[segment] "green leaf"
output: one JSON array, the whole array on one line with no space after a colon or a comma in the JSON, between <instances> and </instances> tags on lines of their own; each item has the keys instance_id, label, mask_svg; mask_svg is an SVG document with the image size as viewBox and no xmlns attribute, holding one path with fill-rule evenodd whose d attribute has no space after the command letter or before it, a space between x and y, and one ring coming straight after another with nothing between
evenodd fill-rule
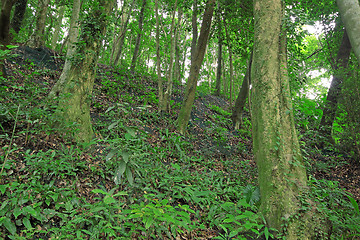
<instances>
[{"instance_id":1,"label":"green leaf","mask_svg":"<svg viewBox=\"0 0 360 240\"><path fill-rule=\"evenodd\" d=\"M358 204L355 199L349 196L347 196L349 199L352 205L353 206L356 213L356 214L360 215L360 212Z\"/></svg>"},{"instance_id":2,"label":"green leaf","mask_svg":"<svg viewBox=\"0 0 360 240\"><path fill-rule=\"evenodd\" d=\"M107 192L104 191L100 189L95 189L90 192L95 193L100 194L98 193L102 194L107 195Z\"/></svg>"},{"instance_id":3,"label":"green leaf","mask_svg":"<svg viewBox=\"0 0 360 240\"><path fill-rule=\"evenodd\" d=\"M134 181L132 171L128 168L127 167L126 175L128 182L129 180L130 185L133 185Z\"/></svg>"},{"instance_id":4,"label":"green leaf","mask_svg":"<svg viewBox=\"0 0 360 240\"><path fill-rule=\"evenodd\" d=\"M114 180L115 184L120 184L121 180L122 177L125 171L127 166L126 162L122 161L121 160L119 166L115 172L115 176Z\"/></svg>"},{"instance_id":5,"label":"green leaf","mask_svg":"<svg viewBox=\"0 0 360 240\"><path fill-rule=\"evenodd\" d=\"M127 152L122 152L121 157L122 155L123 161L125 161L127 163L128 163L130 154Z\"/></svg>"},{"instance_id":6,"label":"green leaf","mask_svg":"<svg viewBox=\"0 0 360 240\"><path fill-rule=\"evenodd\" d=\"M264 233L266 240L268 240L269 236L269 232L267 227L265 227L264 232Z\"/></svg>"},{"instance_id":7,"label":"green leaf","mask_svg":"<svg viewBox=\"0 0 360 240\"><path fill-rule=\"evenodd\" d=\"M154 221L155 220L151 217L148 217L145 224L145 228L147 229L151 226Z\"/></svg>"},{"instance_id":8,"label":"green leaf","mask_svg":"<svg viewBox=\"0 0 360 240\"><path fill-rule=\"evenodd\" d=\"M116 202L114 198L111 196L108 195L104 197L104 203L107 204L111 204Z\"/></svg>"},{"instance_id":9,"label":"green leaf","mask_svg":"<svg viewBox=\"0 0 360 240\"><path fill-rule=\"evenodd\" d=\"M14 217L16 218L22 213L22 209L21 209L18 207L16 207L13 212Z\"/></svg>"},{"instance_id":10,"label":"green leaf","mask_svg":"<svg viewBox=\"0 0 360 240\"><path fill-rule=\"evenodd\" d=\"M23 218L23 223L25 227L29 230L32 229L32 226L28 218L26 217Z\"/></svg>"},{"instance_id":11,"label":"green leaf","mask_svg":"<svg viewBox=\"0 0 360 240\"><path fill-rule=\"evenodd\" d=\"M37 217L37 213L34 208L31 207L31 206L27 206L23 208L23 211L28 213L32 216L36 218Z\"/></svg>"},{"instance_id":12,"label":"green leaf","mask_svg":"<svg viewBox=\"0 0 360 240\"><path fill-rule=\"evenodd\" d=\"M117 121L113 123L108 127L108 130L110 130L116 127L119 122L120 121Z\"/></svg>"},{"instance_id":13,"label":"green leaf","mask_svg":"<svg viewBox=\"0 0 360 240\"><path fill-rule=\"evenodd\" d=\"M116 149L112 149L107 155L105 159L107 161L111 159L117 152L117 150Z\"/></svg>"},{"instance_id":14,"label":"green leaf","mask_svg":"<svg viewBox=\"0 0 360 240\"><path fill-rule=\"evenodd\" d=\"M14 223L9 219L11 218L5 217L4 221L3 219L3 224L9 232L13 235L17 234L16 233L16 227Z\"/></svg>"},{"instance_id":15,"label":"green leaf","mask_svg":"<svg viewBox=\"0 0 360 240\"><path fill-rule=\"evenodd\" d=\"M7 185L0 185L0 190L2 194L4 194L9 185L10 184L5 184Z\"/></svg>"}]
</instances>

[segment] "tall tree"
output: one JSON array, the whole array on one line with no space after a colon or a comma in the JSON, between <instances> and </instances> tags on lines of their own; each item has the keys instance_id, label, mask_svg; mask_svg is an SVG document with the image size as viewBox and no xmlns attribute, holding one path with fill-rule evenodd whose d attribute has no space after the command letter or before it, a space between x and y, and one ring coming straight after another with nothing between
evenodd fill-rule
<instances>
[{"instance_id":1,"label":"tall tree","mask_svg":"<svg viewBox=\"0 0 360 240\"><path fill-rule=\"evenodd\" d=\"M350 40L352 48L357 58L359 63L360 63L360 8L359 1L357 0L336 0L338 6L341 17L341 18L345 25L346 30Z\"/></svg>"},{"instance_id":2,"label":"tall tree","mask_svg":"<svg viewBox=\"0 0 360 240\"><path fill-rule=\"evenodd\" d=\"M79 31L79 25L78 23L80 10L81 8L81 1L79 0L74 0L73 3L72 13L70 23L68 39L68 45L65 63L61 74L59 79L52 89L49 94L50 97L55 97L55 96L60 94L67 82L69 80L68 75L70 72L74 55L76 51L76 47L75 45L78 39Z\"/></svg>"},{"instance_id":3,"label":"tall tree","mask_svg":"<svg viewBox=\"0 0 360 240\"><path fill-rule=\"evenodd\" d=\"M306 172L301 155L295 128L287 71L286 46L286 34L282 22L284 18L282 0L255 0L254 5L255 28L253 62L251 75L252 81L252 116L253 150L258 169L258 178L261 196L260 211L263 215L269 227L282 231L285 224L287 229L284 233L287 240L312 239L316 236L320 239L324 239L326 231L322 231L327 225L316 215L311 202L303 203L300 197L308 192ZM308 211L302 212L303 204L310 204Z\"/></svg>"},{"instance_id":4,"label":"tall tree","mask_svg":"<svg viewBox=\"0 0 360 240\"><path fill-rule=\"evenodd\" d=\"M167 74L167 78L166 89L163 95L163 100L160 104L160 111L168 111L170 108L170 103L169 103L172 92L173 80L173 70L175 51L176 31L177 27L175 27L175 19L177 4L177 0L175 0L175 5L173 10L172 19L170 30L170 50L169 65Z\"/></svg>"},{"instance_id":5,"label":"tall tree","mask_svg":"<svg viewBox=\"0 0 360 240\"><path fill-rule=\"evenodd\" d=\"M27 0L17 0L15 4L15 8L13 18L11 24L12 27L16 33L20 33L19 32L21 28L22 22L24 18L25 13L27 6Z\"/></svg>"},{"instance_id":6,"label":"tall tree","mask_svg":"<svg viewBox=\"0 0 360 240\"><path fill-rule=\"evenodd\" d=\"M115 1L102 0L98 0L89 11L83 23L80 37L73 60L66 78L65 84L60 90L59 95L63 95L65 97L67 106L62 108L61 110L66 121L78 124L79 131L75 132L75 140L82 142L90 142L93 136L93 133L90 116L90 107L91 97L95 77L98 58L107 26L109 21L109 17Z\"/></svg>"},{"instance_id":7,"label":"tall tree","mask_svg":"<svg viewBox=\"0 0 360 240\"><path fill-rule=\"evenodd\" d=\"M36 15L36 24L35 29L33 33L30 38L29 45L30 46L34 48L39 48L37 47L45 46L45 31L46 19L50 0L39 0L39 2Z\"/></svg>"},{"instance_id":8,"label":"tall tree","mask_svg":"<svg viewBox=\"0 0 360 240\"><path fill-rule=\"evenodd\" d=\"M215 93L216 96L220 96L221 90L221 85L222 67L222 26L220 18L220 8L219 11L217 15L218 29L218 57L217 61L218 61L216 78Z\"/></svg>"},{"instance_id":9,"label":"tall tree","mask_svg":"<svg viewBox=\"0 0 360 240\"><path fill-rule=\"evenodd\" d=\"M148 0L143 0L139 16L138 25L138 31L136 40L135 47L131 64L130 70L133 71L134 71L136 66L136 62L138 58L140 48L140 44L141 40L143 26L144 14L147 1Z\"/></svg>"},{"instance_id":10,"label":"tall tree","mask_svg":"<svg viewBox=\"0 0 360 240\"><path fill-rule=\"evenodd\" d=\"M58 6L58 13L55 17L56 20L55 21L54 33L53 34L51 44L51 48L55 50L56 46L57 46L57 42L59 38L60 32L65 11L65 5L60 5L62 6Z\"/></svg>"},{"instance_id":11,"label":"tall tree","mask_svg":"<svg viewBox=\"0 0 360 240\"><path fill-rule=\"evenodd\" d=\"M334 68L335 73L331 82L330 88L329 88L325 104L323 111L323 115L320 124L320 130L322 137L323 135L324 140L328 141L333 142L331 134L332 128L335 118L335 116L338 105L337 103L341 93L342 83L346 75L346 71L348 64L351 50L351 46L346 30L344 30L342 41L339 48L337 55L336 62ZM324 141L321 141L320 145L324 145Z\"/></svg>"},{"instance_id":12,"label":"tall tree","mask_svg":"<svg viewBox=\"0 0 360 240\"><path fill-rule=\"evenodd\" d=\"M251 53L246 72L237 98L233 109L231 118L233 123L234 129L239 129L241 124L242 117L242 113L246 103L246 99L248 99L249 91L249 87L251 83L251 73L252 59L253 53Z\"/></svg>"},{"instance_id":13,"label":"tall tree","mask_svg":"<svg viewBox=\"0 0 360 240\"><path fill-rule=\"evenodd\" d=\"M206 48L210 31L215 2L215 0L208 0L206 5L202 23L199 38L195 50L194 58L191 64L189 76L187 81L185 93L184 98L180 112L177 120L178 128L181 133L185 133L187 125L189 121L192 108L195 98L196 89L200 71L205 53Z\"/></svg>"},{"instance_id":14,"label":"tall tree","mask_svg":"<svg viewBox=\"0 0 360 240\"><path fill-rule=\"evenodd\" d=\"M1 1L2 7L1 5L0 20L1 18L0 25L0 46L1 50L3 50L7 49L7 45L9 44L10 40L9 30L10 26L10 16L12 8L16 0L3 0ZM5 65L4 64L4 59L0 59L0 77L6 77Z\"/></svg>"}]
</instances>

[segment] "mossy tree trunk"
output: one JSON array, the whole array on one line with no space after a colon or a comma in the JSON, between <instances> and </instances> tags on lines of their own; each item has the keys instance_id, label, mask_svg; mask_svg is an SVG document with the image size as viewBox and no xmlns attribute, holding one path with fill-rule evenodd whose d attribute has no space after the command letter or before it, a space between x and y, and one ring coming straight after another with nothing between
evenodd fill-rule
<instances>
[{"instance_id":1,"label":"mossy tree trunk","mask_svg":"<svg viewBox=\"0 0 360 240\"><path fill-rule=\"evenodd\" d=\"M346 30L351 43L352 48L359 63L360 63L360 5L358 0L336 0L341 18L345 25Z\"/></svg>"},{"instance_id":2,"label":"mossy tree trunk","mask_svg":"<svg viewBox=\"0 0 360 240\"><path fill-rule=\"evenodd\" d=\"M9 32L10 24L10 16L12 8L16 0L2 0L1 2L0 23L0 46L1 50L6 50L8 45L10 41L10 36ZM4 63L4 59L0 59L0 77L7 77Z\"/></svg>"},{"instance_id":3,"label":"mossy tree trunk","mask_svg":"<svg viewBox=\"0 0 360 240\"><path fill-rule=\"evenodd\" d=\"M253 150L258 169L258 178L261 196L260 211L263 215L269 227L282 231L288 240L309 239L324 239L324 230L327 225L319 218L316 208L309 198L303 202L300 198L308 192L306 172L301 155L295 128L287 71L286 46L286 34L281 24L284 18L282 0L255 0L254 5L255 29L253 61L251 74L252 78L252 114ZM310 204L308 211L302 212L301 208ZM283 225L287 225L284 232Z\"/></svg>"},{"instance_id":4,"label":"mossy tree trunk","mask_svg":"<svg viewBox=\"0 0 360 240\"><path fill-rule=\"evenodd\" d=\"M147 1L148 0L143 0L142 2L142 6L139 14L138 27L138 31L136 40L135 45L134 51L130 68L131 71L135 71L136 63L138 59L140 47L142 33L144 16L145 9Z\"/></svg>"},{"instance_id":5,"label":"mossy tree trunk","mask_svg":"<svg viewBox=\"0 0 360 240\"><path fill-rule=\"evenodd\" d=\"M52 37L51 46L52 49L55 50L57 45L57 41L59 40L60 31L61 31L62 22L64 15L65 11L65 7L63 4L62 6L58 6L58 14L54 17L55 19L55 23L54 32Z\"/></svg>"},{"instance_id":6,"label":"mossy tree trunk","mask_svg":"<svg viewBox=\"0 0 360 240\"><path fill-rule=\"evenodd\" d=\"M237 98L235 102L235 105L233 109L231 118L233 123L234 129L239 129L242 121L242 114L246 103L246 99L248 99L249 93L249 87L251 83L251 73L252 59L253 53L251 53L246 72Z\"/></svg>"},{"instance_id":7,"label":"mossy tree trunk","mask_svg":"<svg viewBox=\"0 0 360 240\"><path fill-rule=\"evenodd\" d=\"M341 94L342 83L346 76L346 72L349 60L351 50L351 46L346 30L344 30L342 41L339 48L337 55L334 72L335 72L328 92L325 104L323 111L323 116L322 116L319 129L321 134L323 138L320 142L320 146L323 146L325 141L334 142L332 138L332 128L335 118L336 111L338 106L338 101Z\"/></svg>"},{"instance_id":8,"label":"mossy tree trunk","mask_svg":"<svg viewBox=\"0 0 360 240\"><path fill-rule=\"evenodd\" d=\"M187 125L189 121L192 108L195 98L197 83L206 48L210 31L211 23L215 4L215 0L208 0L205 10L199 37L195 50L193 61L191 63L190 71L188 79L186 86L185 94L184 98L177 121L178 126L178 130L183 134L185 133Z\"/></svg>"},{"instance_id":9,"label":"mossy tree trunk","mask_svg":"<svg viewBox=\"0 0 360 240\"><path fill-rule=\"evenodd\" d=\"M21 28L27 6L27 0L17 0L15 4L15 8L13 18L11 24L12 27L16 33L19 33Z\"/></svg>"},{"instance_id":10,"label":"mossy tree trunk","mask_svg":"<svg viewBox=\"0 0 360 240\"><path fill-rule=\"evenodd\" d=\"M90 142L93 136L93 133L90 116L90 108L91 96L93 88L98 58L102 45L102 41L105 34L109 18L108 17L114 5L114 1L103 0L99 0L97 5L92 8L86 18L82 25L82 29L80 39L81 44L77 45L76 52L73 58L68 74L66 74L66 80L64 85L60 90L59 95L65 95L66 106L61 109L63 113L65 120L69 122L78 124L79 129L75 134L75 139L80 142Z\"/></svg>"},{"instance_id":11,"label":"mossy tree trunk","mask_svg":"<svg viewBox=\"0 0 360 240\"><path fill-rule=\"evenodd\" d=\"M30 47L37 48L43 46L45 46L45 31L46 19L50 0L39 0L39 4L36 15L36 24L35 29L33 33L30 38L29 45Z\"/></svg>"}]
</instances>

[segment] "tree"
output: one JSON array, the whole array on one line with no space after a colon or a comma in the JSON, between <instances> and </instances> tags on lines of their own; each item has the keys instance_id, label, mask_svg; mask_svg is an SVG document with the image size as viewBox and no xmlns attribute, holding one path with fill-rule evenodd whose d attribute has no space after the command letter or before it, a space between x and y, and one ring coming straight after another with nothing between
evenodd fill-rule
<instances>
[{"instance_id":1,"label":"tree","mask_svg":"<svg viewBox=\"0 0 360 240\"><path fill-rule=\"evenodd\" d=\"M51 44L52 49L56 50L57 42L58 41L63 19L65 10L65 5L61 5L63 6L58 6L58 13L56 17L54 33L53 34Z\"/></svg>"},{"instance_id":2,"label":"tree","mask_svg":"<svg viewBox=\"0 0 360 240\"><path fill-rule=\"evenodd\" d=\"M23 21L27 5L27 0L17 0L15 4L15 8L13 18L11 24L12 27L16 33L20 33L19 32L21 28L22 22Z\"/></svg>"},{"instance_id":3,"label":"tree","mask_svg":"<svg viewBox=\"0 0 360 240\"><path fill-rule=\"evenodd\" d=\"M189 76L186 87L184 98L177 121L179 131L182 133L185 133L186 127L190 118L191 111L195 98L197 83L199 76L200 69L202 64L205 53L206 48L211 25L215 2L215 0L208 0L205 10L204 14L199 38L196 46L193 60L191 64Z\"/></svg>"},{"instance_id":4,"label":"tree","mask_svg":"<svg viewBox=\"0 0 360 240\"><path fill-rule=\"evenodd\" d=\"M90 116L90 98L92 91L95 77L98 58L102 43L103 37L105 34L109 18L107 17L110 13L114 4L114 1L102 0L98 0L91 8L83 23L79 43L76 48L76 54L73 55L73 60L66 76L65 84L59 90L59 95L63 95L66 100L67 106L61 110L66 121L78 124L79 130L75 134L75 139L80 142L90 142L93 136L93 133Z\"/></svg>"},{"instance_id":5,"label":"tree","mask_svg":"<svg viewBox=\"0 0 360 240\"><path fill-rule=\"evenodd\" d=\"M63 89L69 79L68 75L70 72L74 55L76 51L76 45L75 45L78 39L79 31L79 23L78 25L79 16L81 5L81 1L79 0L74 0L73 3L72 13L71 18L69 31L69 35L67 53L65 63L61 74L59 79L50 92L49 95L52 98L59 95Z\"/></svg>"},{"instance_id":6,"label":"tree","mask_svg":"<svg viewBox=\"0 0 360 240\"><path fill-rule=\"evenodd\" d=\"M10 41L9 29L10 27L10 16L12 8L16 0L2 0L1 2L2 6L0 14L0 20L1 18L0 25L0 46L1 50L6 50L8 45ZM5 65L4 64L4 59L0 59L0 77L6 77Z\"/></svg>"},{"instance_id":7,"label":"tree","mask_svg":"<svg viewBox=\"0 0 360 240\"><path fill-rule=\"evenodd\" d=\"M138 31L136 40L135 47L131 64L130 70L133 71L135 70L137 58L138 58L140 48L140 44L142 33L143 23L144 17L144 13L147 0L143 0L139 16L138 25Z\"/></svg>"},{"instance_id":8,"label":"tree","mask_svg":"<svg viewBox=\"0 0 360 240\"><path fill-rule=\"evenodd\" d=\"M307 186L306 170L304 166L295 129L289 84L287 74L286 43L286 34L282 22L284 18L282 0L255 0L254 5L255 29L253 61L251 74L252 84L252 117L253 147L254 155L258 168L258 177L261 199L260 211L263 215L269 227L282 231L282 226L286 224L287 228L285 234L287 240L304 239L312 239L319 234L318 238L323 239L322 232L315 229L326 229L327 225L319 219L315 212L310 210L314 207L310 201L306 203L311 206L307 212L301 213L302 202L300 198L302 194L306 194Z\"/></svg>"},{"instance_id":9,"label":"tree","mask_svg":"<svg viewBox=\"0 0 360 240\"><path fill-rule=\"evenodd\" d=\"M338 106L338 100L341 94L342 83L346 75L346 71L349 60L351 50L351 46L346 30L344 30L342 41L339 48L334 69L335 73L332 80L327 96L325 104L323 111L323 115L320 124L320 133L324 139L333 143L333 140L331 134L332 128L335 118L336 111ZM321 141L320 145L324 145L324 141Z\"/></svg>"},{"instance_id":10,"label":"tree","mask_svg":"<svg viewBox=\"0 0 360 240\"><path fill-rule=\"evenodd\" d=\"M251 75L252 57L253 53L251 53L246 72L243 80L242 85L235 103L234 109L233 109L231 118L233 123L234 129L239 129L240 127L241 122L242 118L242 113L246 103L246 99L248 98L251 81Z\"/></svg>"},{"instance_id":11,"label":"tree","mask_svg":"<svg viewBox=\"0 0 360 240\"><path fill-rule=\"evenodd\" d=\"M218 15L217 13L218 31L218 57L217 62L218 60L217 66L216 83L215 90L215 94L216 96L220 96L221 90L221 84L222 66L222 26L220 18L220 9Z\"/></svg>"},{"instance_id":12,"label":"tree","mask_svg":"<svg viewBox=\"0 0 360 240\"><path fill-rule=\"evenodd\" d=\"M343 23L344 22L346 30L350 40L352 48L357 58L359 63L360 63L360 8L359 1L357 0L336 0Z\"/></svg>"},{"instance_id":13,"label":"tree","mask_svg":"<svg viewBox=\"0 0 360 240\"><path fill-rule=\"evenodd\" d=\"M31 37L30 36L29 46L34 47L32 48L37 48L45 45L45 28L47 13L49 6L48 7L49 3L50 0L39 0L39 4L37 10L36 17L37 15L35 29Z\"/></svg>"}]
</instances>

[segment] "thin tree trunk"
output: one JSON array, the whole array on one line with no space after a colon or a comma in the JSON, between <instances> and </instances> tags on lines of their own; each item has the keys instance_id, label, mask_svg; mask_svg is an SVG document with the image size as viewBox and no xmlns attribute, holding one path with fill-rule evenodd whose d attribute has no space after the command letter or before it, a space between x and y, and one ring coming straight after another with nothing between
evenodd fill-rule
<instances>
[{"instance_id":1,"label":"thin tree trunk","mask_svg":"<svg viewBox=\"0 0 360 240\"><path fill-rule=\"evenodd\" d=\"M357 0L336 0L337 3L342 21L344 22L347 33L353 50L358 61L360 64L360 8L359 1Z\"/></svg>"},{"instance_id":2,"label":"thin tree trunk","mask_svg":"<svg viewBox=\"0 0 360 240\"><path fill-rule=\"evenodd\" d=\"M79 27L78 23L80 10L81 8L81 4L80 0L74 0L73 3L72 13L69 31L68 40L68 45L65 63L61 74L59 79L52 89L49 94L49 97L53 98L59 94L67 83L68 79L68 75L70 71L72 64L72 62L76 49L75 43L77 42L79 31Z\"/></svg>"},{"instance_id":3,"label":"thin tree trunk","mask_svg":"<svg viewBox=\"0 0 360 240\"><path fill-rule=\"evenodd\" d=\"M160 106L160 111L166 112L166 111L170 110L170 97L172 93L173 79L172 79L175 51L176 32L175 23L175 19L177 4L177 0L175 0L175 5L174 7L172 21L170 31L171 40L170 47L170 52L169 65L167 75L167 81L166 92L165 90L163 101ZM175 28L175 33L174 31Z\"/></svg>"},{"instance_id":4,"label":"thin tree trunk","mask_svg":"<svg viewBox=\"0 0 360 240\"><path fill-rule=\"evenodd\" d=\"M1 50L6 50L8 45L10 41L10 36L9 32L10 24L10 16L12 8L15 2L15 0L3 0L1 1L2 7L1 5L0 20L1 18L0 25L0 38ZM0 77L4 77L6 78L7 76L5 68L4 59L0 59Z\"/></svg>"},{"instance_id":5,"label":"thin tree trunk","mask_svg":"<svg viewBox=\"0 0 360 240\"><path fill-rule=\"evenodd\" d=\"M252 83L252 116L253 150L258 169L258 179L261 197L261 204L259 210L264 217L268 226L274 228L283 233L287 240L310 239L325 239L329 230L324 217L317 212L313 202L309 198L307 202L301 201L301 196L308 196L306 170L302 158L295 128L287 70L286 47L286 33L282 25L284 14L281 0L254 0L254 15L255 21L254 52L251 75ZM286 224L285 233L283 227Z\"/></svg>"},{"instance_id":6,"label":"thin tree trunk","mask_svg":"<svg viewBox=\"0 0 360 240\"><path fill-rule=\"evenodd\" d=\"M346 30L344 30L342 41L339 48L337 55L335 69L334 68L335 73L332 80L327 96L325 105L323 111L323 115L321 120L319 129L322 136L325 141L329 141L334 144L331 134L337 108L338 104L338 100L341 94L342 83L346 74L346 70L348 65L351 49L351 45ZM324 145L324 141L321 141L320 145L322 146Z\"/></svg>"},{"instance_id":7,"label":"thin tree trunk","mask_svg":"<svg viewBox=\"0 0 360 240\"><path fill-rule=\"evenodd\" d=\"M251 83L251 73L252 59L253 53L251 52L250 58L248 63L247 70L245 74L239 94L236 100L234 108L232 112L232 120L234 128L235 129L239 129L241 125L242 121L242 113L246 103L246 99L248 98L249 92L249 87Z\"/></svg>"},{"instance_id":8,"label":"thin tree trunk","mask_svg":"<svg viewBox=\"0 0 360 240\"><path fill-rule=\"evenodd\" d=\"M140 47L141 38L142 34L143 25L144 13L147 0L143 0L142 5L140 12L138 23L138 32L136 40L135 47L131 64L130 69L132 71L134 71L136 66L136 62L137 60Z\"/></svg>"},{"instance_id":9,"label":"thin tree trunk","mask_svg":"<svg viewBox=\"0 0 360 240\"><path fill-rule=\"evenodd\" d=\"M198 36L197 18L197 0L194 0L193 2L193 6L192 23L192 28L193 30L191 46L191 65L194 59L196 48Z\"/></svg>"},{"instance_id":10,"label":"thin tree trunk","mask_svg":"<svg viewBox=\"0 0 360 240\"><path fill-rule=\"evenodd\" d=\"M223 19L225 31L228 44L229 55L230 73L230 108L232 108L233 90L233 78L234 80L233 73L233 67L232 52L231 41L230 36L228 32L225 16Z\"/></svg>"},{"instance_id":11,"label":"thin tree trunk","mask_svg":"<svg viewBox=\"0 0 360 240\"><path fill-rule=\"evenodd\" d=\"M58 9L58 16L56 16L56 23L55 28L52 39L51 45L52 49L56 49L58 39L59 39L60 32L62 24L62 20L64 15L65 10L65 6L60 6Z\"/></svg>"},{"instance_id":12,"label":"thin tree trunk","mask_svg":"<svg viewBox=\"0 0 360 240\"><path fill-rule=\"evenodd\" d=\"M163 89L163 82L161 74L160 55L160 26L159 21L158 4L158 0L155 0L155 4L156 24L156 66L158 82L158 91L159 107L159 111L161 111L161 104L162 106L164 96L162 95L164 94Z\"/></svg>"},{"instance_id":13,"label":"thin tree trunk","mask_svg":"<svg viewBox=\"0 0 360 240\"><path fill-rule=\"evenodd\" d=\"M113 63L115 67L117 64L118 66L118 62L122 53L123 48L128 25L131 14L132 13L135 1L136 0L133 0L130 7L126 17L126 20L121 29L121 31L116 44L117 44L117 49L118 49Z\"/></svg>"},{"instance_id":14,"label":"thin tree trunk","mask_svg":"<svg viewBox=\"0 0 360 240\"><path fill-rule=\"evenodd\" d=\"M45 28L47 13L49 6L48 7L50 0L39 0L39 7L38 7L36 16L37 16L36 24L35 29L31 37L30 36L29 46L35 48L42 47L40 46L45 46Z\"/></svg>"},{"instance_id":15,"label":"thin tree trunk","mask_svg":"<svg viewBox=\"0 0 360 240\"><path fill-rule=\"evenodd\" d=\"M218 56L217 63L218 61L217 70L216 80L215 91L215 96L220 96L221 90L221 86L222 60L222 32L220 18L220 13L217 14L218 24Z\"/></svg>"},{"instance_id":16,"label":"thin tree trunk","mask_svg":"<svg viewBox=\"0 0 360 240\"><path fill-rule=\"evenodd\" d=\"M199 74L202 64L207 44L210 31L215 2L215 0L208 0L205 10L203 19L199 38L196 47L196 49L193 61L191 64L189 77L187 83L183 103L177 121L179 131L183 134L185 133L186 127L189 121L192 107L194 102L198 78L199 78Z\"/></svg>"},{"instance_id":17,"label":"thin tree trunk","mask_svg":"<svg viewBox=\"0 0 360 240\"><path fill-rule=\"evenodd\" d=\"M181 25L182 17L183 12L181 8L179 8L178 13L178 21L175 39L175 63L174 78L175 80L180 82L181 75L180 64L180 33L179 35Z\"/></svg>"},{"instance_id":18,"label":"thin tree trunk","mask_svg":"<svg viewBox=\"0 0 360 240\"><path fill-rule=\"evenodd\" d=\"M13 18L11 24L12 27L16 33L19 33L21 28L22 22L24 18L25 13L27 6L27 0L17 0L15 4L15 8Z\"/></svg>"}]
</instances>

